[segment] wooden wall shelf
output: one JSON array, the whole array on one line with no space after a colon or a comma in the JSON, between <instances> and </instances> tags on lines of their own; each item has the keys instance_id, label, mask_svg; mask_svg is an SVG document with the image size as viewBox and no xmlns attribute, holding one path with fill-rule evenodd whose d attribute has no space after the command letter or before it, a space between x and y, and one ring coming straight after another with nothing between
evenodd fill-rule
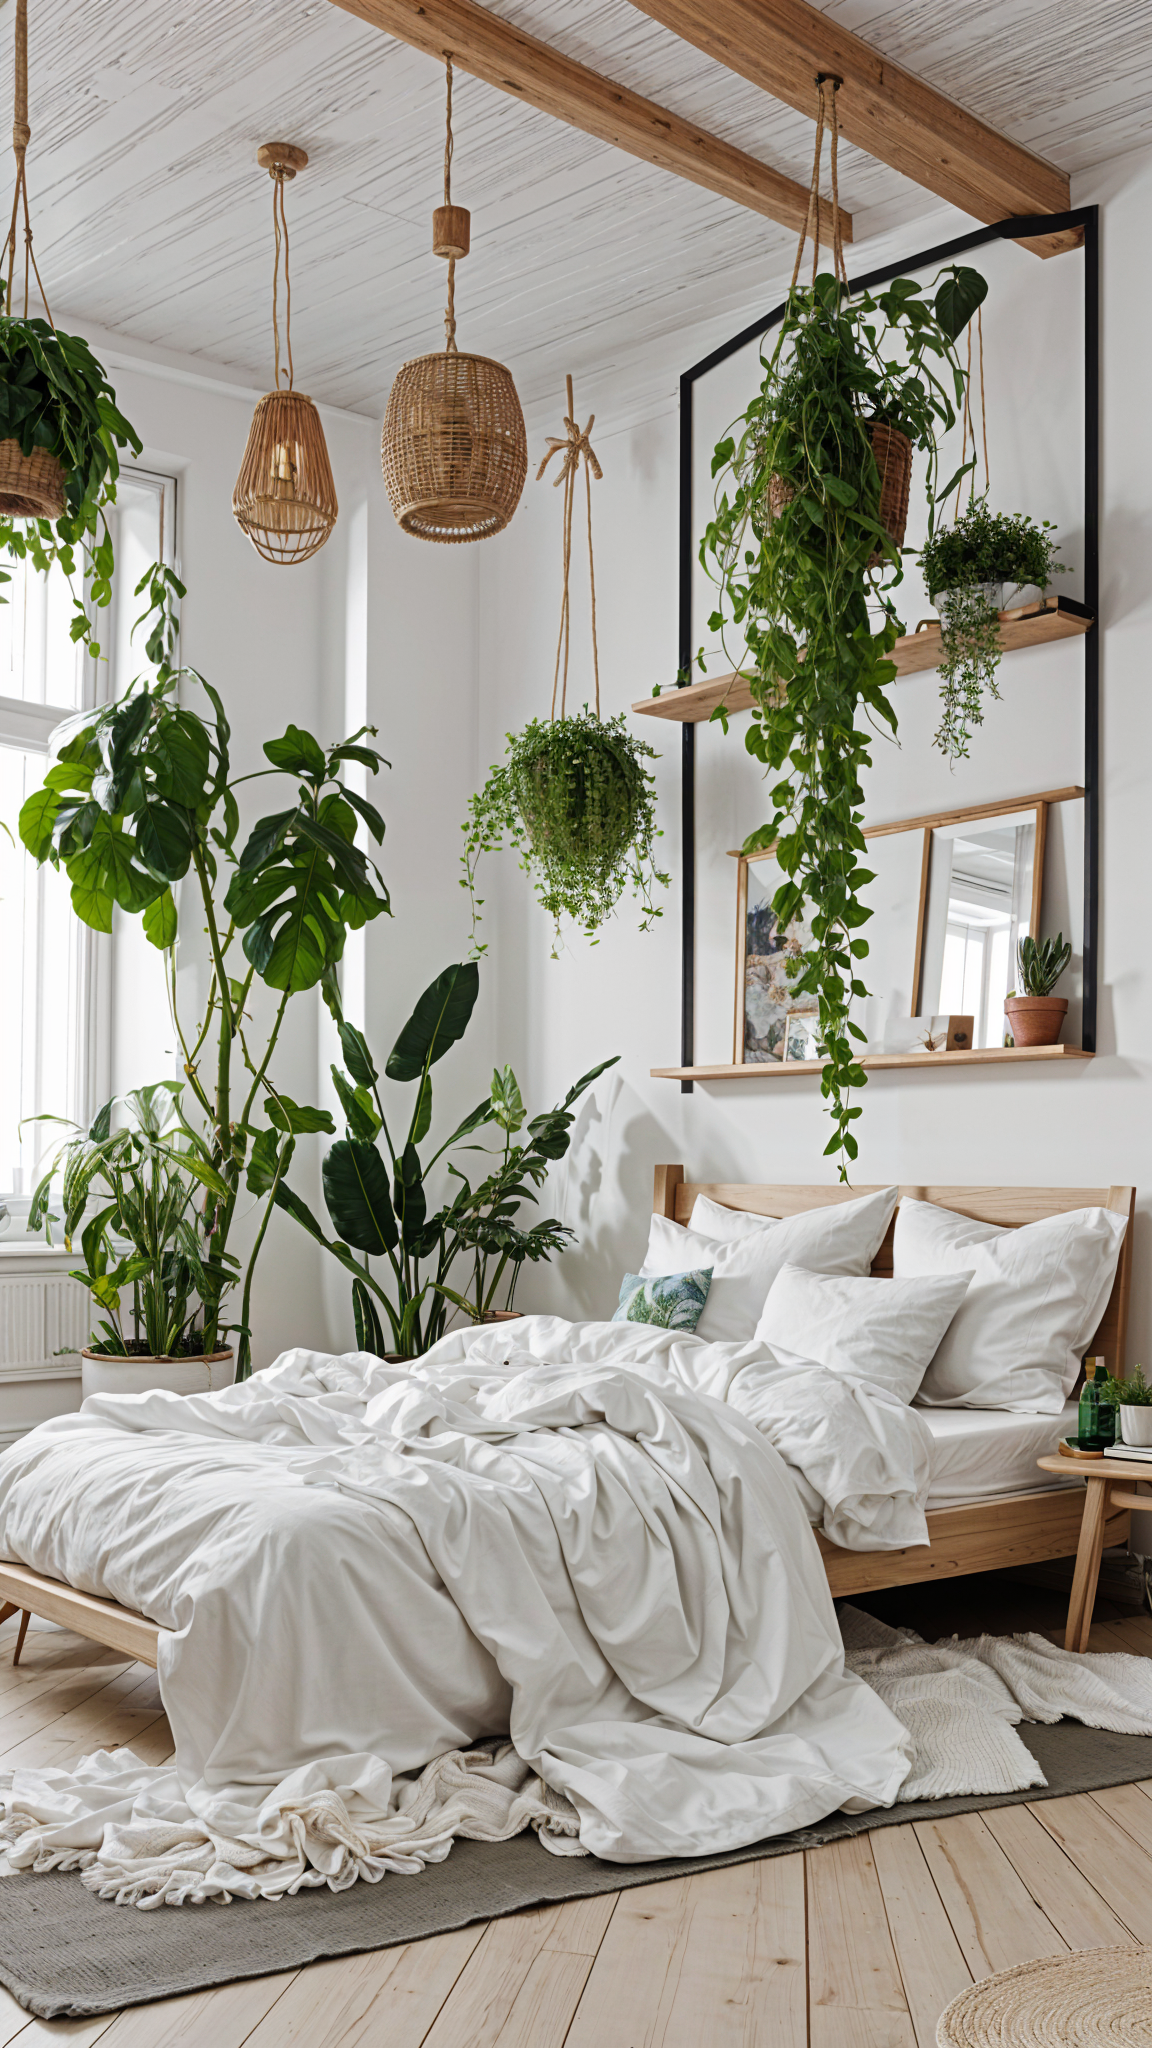
<instances>
[{"instance_id":1,"label":"wooden wall shelf","mask_svg":"<svg viewBox=\"0 0 1152 2048\"><path fill-rule=\"evenodd\" d=\"M933 1053L924 1052L864 1055L860 1062L865 1070L914 1069L938 1072L962 1066L1005 1066L1033 1062L1064 1064L1089 1060L1095 1055L1076 1047L1059 1044L1042 1047L1007 1047ZM825 1062L796 1061L652 1068L651 1077L698 1081L764 1078L771 1079L817 1078L823 1070Z\"/></svg>"},{"instance_id":2,"label":"wooden wall shelf","mask_svg":"<svg viewBox=\"0 0 1152 2048\"><path fill-rule=\"evenodd\" d=\"M633 703L632 712L682 722L700 722L709 718L722 700L731 714L751 709L753 700L747 682L734 671ZM1083 636L1093 622L1088 612L1074 601L1060 597L1045 607L1000 613L999 639L1002 652ZM897 640L892 656L900 676L937 669L941 656L941 631L938 621L920 631Z\"/></svg>"}]
</instances>

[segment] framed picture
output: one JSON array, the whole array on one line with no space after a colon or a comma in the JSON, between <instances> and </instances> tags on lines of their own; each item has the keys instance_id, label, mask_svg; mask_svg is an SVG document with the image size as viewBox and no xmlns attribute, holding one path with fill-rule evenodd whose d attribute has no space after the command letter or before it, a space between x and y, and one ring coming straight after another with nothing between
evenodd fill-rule
<instances>
[{"instance_id":1,"label":"framed picture","mask_svg":"<svg viewBox=\"0 0 1152 2048\"><path fill-rule=\"evenodd\" d=\"M819 1019L817 1009L793 1009L788 1012L785 1023L784 1058L786 1063L821 1061L824 1056L819 1036Z\"/></svg>"},{"instance_id":2,"label":"framed picture","mask_svg":"<svg viewBox=\"0 0 1152 2048\"><path fill-rule=\"evenodd\" d=\"M788 969L811 944L811 929L804 919L796 920L784 931L771 907L773 897L785 878L773 852L737 858L738 890L733 1064L781 1064L787 1056L787 1018L802 1015Z\"/></svg>"}]
</instances>

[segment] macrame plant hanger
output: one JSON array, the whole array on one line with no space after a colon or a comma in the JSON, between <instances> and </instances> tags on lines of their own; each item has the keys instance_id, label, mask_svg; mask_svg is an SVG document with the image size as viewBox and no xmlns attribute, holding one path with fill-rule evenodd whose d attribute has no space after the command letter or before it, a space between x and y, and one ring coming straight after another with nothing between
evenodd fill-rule
<instances>
[{"instance_id":1,"label":"macrame plant hanger","mask_svg":"<svg viewBox=\"0 0 1152 2048\"><path fill-rule=\"evenodd\" d=\"M573 383L571 375L566 378L567 412L563 437L548 437L546 452L537 471L537 481L541 481L554 454L563 456L559 473L553 480L554 487L564 486L562 551L563 569L561 613L550 717L555 720L558 688L560 693L560 717L565 718L570 636L570 577L573 515L578 473L583 458L586 492L591 629L595 692L595 715L600 717L600 703L590 478L602 479L603 471L588 439L596 416L592 413L582 431L576 419Z\"/></svg>"},{"instance_id":2,"label":"macrame plant hanger","mask_svg":"<svg viewBox=\"0 0 1152 2048\"><path fill-rule=\"evenodd\" d=\"M30 277L34 275L49 326L56 331L34 252L27 187L26 154L31 135L28 117L28 45L27 0L17 0L16 10L13 144L16 166L14 198L5 254L6 280L5 317L12 317L19 217L22 209L24 228L24 270L23 319L28 320ZM0 513L10 517L60 519L66 511L65 471L61 461L40 447L25 457L16 438L0 440Z\"/></svg>"},{"instance_id":3,"label":"macrame plant hanger","mask_svg":"<svg viewBox=\"0 0 1152 2048\"><path fill-rule=\"evenodd\" d=\"M311 397L295 390L291 334L291 293L288 230L283 186L308 164L307 152L290 143L276 142L260 146L256 158L272 179L274 244L272 315L274 350L274 390L260 399L254 415L232 502L233 515L264 559L282 565L306 561L322 547L330 535L338 517L338 502L321 420ZM278 301L280 265L282 251L286 299L285 340L286 369L282 369Z\"/></svg>"},{"instance_id":4,"label":"macrame plant hanger","mask_svg":"<svg viewBox=\"0 0 1152 2048\"><path fill-rule=\"evenodd\" d=\"M398 372L389 395L381 439L382 472L395 516L403 530L425 540L451 544L483 539L504 529L519 504L527 471L527 443L522 410L510 371L491 359L459 351L456 340L455 265L470 253L470 213L451 198L453 65L451 53L446 51L446 135L444 157L444 202L433 213L433 253L449 262L444 351L408 361Z\"/></svg>"}]
</instances>

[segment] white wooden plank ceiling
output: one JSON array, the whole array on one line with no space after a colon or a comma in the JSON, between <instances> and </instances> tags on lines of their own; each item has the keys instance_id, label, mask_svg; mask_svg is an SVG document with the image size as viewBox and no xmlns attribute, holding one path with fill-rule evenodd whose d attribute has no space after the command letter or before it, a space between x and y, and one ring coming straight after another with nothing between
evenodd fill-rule
<instances>
[{"instance_id":1,"label":"white wooden plank ceiling","mask_svg":"<svg viewBox=\"0 0 1152 2048\"><path fill-rule=\"evenodd\" d=\"M276 137L301 143L313 161L288 190L297 382L316 397L377 415L396 367L408 356L441 347L445 266L430 255L430 213L440 196L444 78L434 63L319 0L39 0L30 0L31 193L40 266L56 313L226 368L246 384L270 382L271 185L254 161L258 142ZM566 369L577 372L581 401L594 404L596 376L624 378L636 406L670 389L678 336L689 327L721 338L745 312L769 303L792 258L791 235L749 212L582 135L466 76L456 79L454 198L473 209L472 254L456 276L460 345L509 362L528 410L558 402ZM887 0L835 0L825 10L1000 129L1072 172L1152 137L1152 0ZM811 165L812 124L676 40L623 0L487 0L498 14L806 183ZM927 194L856 149L841 148L841 191L856 220L858 267L865 238L937 209ZM12 8L0 14L0 133L11 101Z\"/></svg>"}]
</instances>

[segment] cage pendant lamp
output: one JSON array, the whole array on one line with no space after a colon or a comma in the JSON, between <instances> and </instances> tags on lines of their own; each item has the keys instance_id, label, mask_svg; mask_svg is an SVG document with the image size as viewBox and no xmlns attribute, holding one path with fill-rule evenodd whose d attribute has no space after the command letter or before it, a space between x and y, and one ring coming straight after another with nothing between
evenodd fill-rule
<instances>
[{"instance_id":1,"label":"cage pendant lamp","mask_svg":"<svg viewBox=\"0 0 1152 2048\"><path fill-rule=\"evenodd\" d=\"M290 327L291 311L288 232L284 203L284 184L308 164L307 153L292 144L277 142L261 145L256 158L272 177L275 254L273 286L274 389L261 398L255 411L232 501L234 516L262 558L281 565L306 561L324 545L338 517L338 502L321 420L312 399L295 389ZM286 370L281 371L278 295L281 246L283 251L286 304L285 338Z\"/></svg>"},{"instance_id":2,"label":"cage pendant lamp","mask_svg":"<svg viewBox=\"0 0 1152 2048\"><path fill-rule=\"evenodd\" d=\"M454 304L455 263L470 252L470 213L451 200L452 124L452 59L446 52L447 109L443 204L433 214L433 253L449 261L445 351L411 360L399 370L390 392L383 425L381 449L383 474L395 517L405 532L430 541L451 544L483 539L501 531L511 519L520 500L527 472L527 442L522 410L510 371L497 361L457 350Z\"/></svg>"}]
</instances>

